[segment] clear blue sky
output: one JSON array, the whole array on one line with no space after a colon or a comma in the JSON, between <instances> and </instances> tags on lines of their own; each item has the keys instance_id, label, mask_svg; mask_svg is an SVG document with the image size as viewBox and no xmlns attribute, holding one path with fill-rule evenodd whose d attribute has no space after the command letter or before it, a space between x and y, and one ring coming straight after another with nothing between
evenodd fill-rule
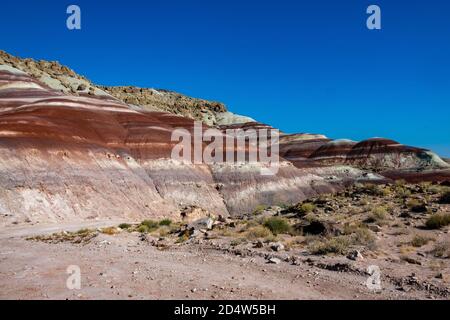
<instances>
[{"instance_id":1,"label":"clear blue sky","mask_svg":"<svg viewBox=\"0 0 450 320\"><path fill-rule=\"evenodd\" d=\"M194 96L225 102L231 111L250 116L288 132L307 132L322 133L333 138L348 138L359 140L375 136L388 137L407 144L431 148L443 155L450 156L450 0L371 0L250 1L142 0L114 1L52 1L48 0L10 1L2 1L0 15L0 48L18 56L60 61L99 84L112 85L132 85L170 89ZM371 31L366 28L366 7L375 3L382 8L382 31ZM69 4L78 4L82 11L82 31L69 31L66 27L66 9Z\"/></svg>"}]
</instances>

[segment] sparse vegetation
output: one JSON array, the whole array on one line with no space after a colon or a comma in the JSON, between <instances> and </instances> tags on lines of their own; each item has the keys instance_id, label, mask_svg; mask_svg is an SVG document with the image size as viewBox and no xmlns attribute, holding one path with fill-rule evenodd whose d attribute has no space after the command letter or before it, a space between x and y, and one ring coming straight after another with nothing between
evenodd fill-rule
<instances>
[{"instance_id":1,"label":"sparse vegetation","mask_svg":"<svg viewBox=\"0 0 450 320\"><path fill-rule=\"evenodd\" d=\"M246 238L250 240L254 240L262 238L266 238L271 236L273 235L271 231L266 227L261 225L257 226L255 226L250 228L245 232Z\"/></svg>"},{"instance_id":2,"label":"sparse vegetation","mask_svg":"<svg viewBox=\"0 0 450 320\"><path fill-rule=\"evenodd\" d=\"M432 215L432 216L428 218L425 224L428 229L439 229L448 225L450 225L450 214L446 213L437 213Z\"/></svg>"},{"instance_id":3,"label":"sparse vegetation","mask_svg":"<svg viewBox=\"0 0 450 320\"><path fill-rule=\"evenodd\" d=\"M101 228L101 233L109 235L113 235L118 233L119 231L116 229L118 228L112 227Z\"/></svg>"},{"instance_id":4,"label":"sparse vegetation","mask_svg":"<svg viewBox=\"0 0 450 320\"><path fill-rule=\"evenodd\" d=\"M297 208L298 213L305 215L312 212L317 207L312 203L307 202L302 204Z\"/></svg>"},{"instance_id":5,"label":"sparse vegetation","mask_svg":"<svg viewBox=\"0 0 450 320\"><path fill-rule=\"evenodd\" d=\"M126 223L122 223L117 226L121 229L126 230L130 229L132 226L131 224Z\"/></svg>"},{"instance_id":6,"label":"sparse vegetation","mask_svg":"<svg viewBox=\"0 0 450 320\"><path fill-rule=\"evenodd\" d=\"M433 240L432 238L420 235L415 235L411 241L411 245L418 248L419 247L421 247L427 244L432 240Z\"/></svg>"},{"instance_id":7,"label":"sparse vegetation","mask_svg":"<svg viewBox=\"0 0 450 320\"><path fill-rule=\"evenodd\" d=\"M340 254L345 254L350 246L350 240L348 236L339 236L323 241L318 241L310 243L309 249L312 254L318 255L331 254L329 253Z\"/></svg>"},{"instance_id":8,"label":"sparse vegetation","mask_svg":"<svg viewBox=\"0 0 450 320\"><path fill-rule=\"evenodd\" d=\"M426 210L427 210L425 205L423 202L416 199L410 199L406 204L406 205L410 211L418 213L422 212L426 212Z\"/></svg>"},{"instance_id":9,"label":"sparse vegetation","mask_svg":"<svg viewBox=\"0 0 450 320\"><path fill-rule=\"evenodd\" d=\"M380 185L372 184L368 183L363 186L362 191L367 194L374 196L386 196L390 194L391 193L391 189L389 187Z\"/></svg>"},{"instance_id":10,"label":"sparse vegetation","mask_svg":"<svg viewBox=\"0 0 450 320\"><path fill-rule=\"evenodd\" d=\"M267 218L264 222L264 226L267 228L275 235L286 233L288 233L291 229L291 227L287 219L280 217L269 217L271 218Z\"/></svg>"},{"instance_id":11,"label":"sparse vegetation","mask_svg":"<svg viewBox=\"0 0 450 320\"><path fill-rule=\"evenodd\" d=\"M440 203L445 204L450 204L450 191L444 191L439 200Z\"/></svg>"},{"instance_id":12,"label":"sparse vegetation","mask_svg":"<svg viewBox=\"0 0 450 320\"><path fill-rule=\"evenodd\" d=\"M443 241L445 242L440 242L436 244L432 251L433 255L436 257L441 258L450 258L450 241Z\"/></svg>"},{"instance_id":13,"label":"sparse vegetation","mask_svg":"<svg viewBox=\"0 0 450 320\"><path fill-rule=\"evenodd\" d=\"M145 220L141 222L141 223L138 227L138 231L141 232L146 233L154 231L159 228L159 224L157 221L151 220Z\"/></svg>"},{"instance_id":14,"label":"sparse vegetation","mask_svg":"<svg viewBox=\"0 0 450 320\"><path fill-rule=\"evenodd\" d=\"M99 234L95 230L87 229L81 229L75 232L69 232L63 231L65 232L54 233L50 235L41 235L33 237L27 238L27 240L32 241L40 241L48 243L53 243L70 242L74 244L85 244L90 242L94 238Z\"/></svg>"},{"instance_id":15,"label":"sparse vegetation","mask_svg":"<svg viewBox=\"0 0 450 320\"><path fill-rule=\"evenodd\" d=\"M159 226L170 226L172 224L172 220L170 219L164 219L159 222Z\"/></svg>"},{"instance_id":16,"label":"sparse vegetation","mask_svg":"<svg viewBox=\"0 0 450 320\"><path fill-rule=\"evenodd\" d=\"M267 205L260 205L256 206L256 207L253 212L254 215L258 215L265 211L268 208Z\"/></svg>"},{"instance_id":17,"label":"sparse vegetation","mask_svg":"<svg viewBox=\"0 0 450 320\"><path fill-rule=\"evenodd\" d=\"M138 232L143 233L148 233L150 230L148 226L146 225L139 225L137 229Z\"/></svg>"},{"instance_id":18,"label":"sparse vegetation","mask_svg":"<svg viewBox=\"0 0 450 320\"><path fill-rule=\"evenodd\" d=\"M367 222L372 223L380 223L384 222L387 218L388 216L388 212L385 206L375 206L371 211L371 213L368 218L367 221Z\"/></svg>"}]
</instances>

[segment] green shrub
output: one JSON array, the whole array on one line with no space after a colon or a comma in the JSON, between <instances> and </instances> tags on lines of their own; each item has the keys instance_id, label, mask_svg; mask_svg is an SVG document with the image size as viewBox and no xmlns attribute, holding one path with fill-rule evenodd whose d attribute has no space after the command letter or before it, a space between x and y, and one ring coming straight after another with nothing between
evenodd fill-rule
<instances>
[{"instance_id":1,"label":"green shrub","mask_svg":"<svg viewBox=\"0 0 450 320\"><path fill-rule=\"evenodd\" d=\"M168 219L164 219L160 221L159 224L161 226L170 226L172 224L172 220Z\"/></svg>"},{"instance_id":2,"label":"green shrub","mask_svg":"<svg viewBox=\"0 0 450 320\"><path fill-rule=\"evenodd\" d=\"M439 229L448 225L450 225L450 214L438 213L432 215L432 216L428 218L425 224L428 229Z\"/></svg>"},{"instance_id":3,"label":"green shrub","mask_svg":"<svg viewBox=\"0 0 450 320\"><path fill-rule=\"evenodd\" d=\"M127 223L122 223L117 226L121 229L128 229L132 227L132 225Z\"/></svg>"},{"instance_id":4,"label":"green shrub","mask_svg":"<svg viewBox=\"0 0 450 320\"><path fill-rule=\"evenodd\" d=\"M142 221L140 225L142 226L146 226L149 230L150 231L152 231L158 228L159 224L158 222L151 220L146 220Z\"/></svg>"},{"instance_id":5,"label":"green shrub","mask_svg":"<svg viewBox=\"0 0 450 320\"><path fill-rule=\"evenodd\" d=\"M150 230L148 226L146 225L139 225L137 229L138 232L142 233L146 233L150 232Z\"/></svg>"},{"instance_id":6,"label":"green shrub","mask_svg":"<svg viewBox=\"0 0 450 320\"><path fill-rule=\"evenodd\" d=\"M291 229L291 227L287 219L279 217L271 217L267 219L266 219L263 225L267 228L275 235L286 233L288 233Z\"/></svg>"},{"instance_id":7,"label":"green shrub","mask_svg":"<svg viewBox=\"0 0 450 320\"><path fill-rule=\"evenodd\" d=\"M314 204L310 203L302 203L297 209L297 211L301 214L307 214L312 212L317 207Z\"/></svg>"}]
</instances>

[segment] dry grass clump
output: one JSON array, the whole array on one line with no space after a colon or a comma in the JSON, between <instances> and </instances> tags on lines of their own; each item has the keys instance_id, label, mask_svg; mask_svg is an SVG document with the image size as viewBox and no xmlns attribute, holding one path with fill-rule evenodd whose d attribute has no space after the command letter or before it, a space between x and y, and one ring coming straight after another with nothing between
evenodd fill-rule
<instances>
[{"instance_id":1,"label":"dry grass clump","mask_svg":"<svg viewBox=\"0 0 450 320\"><path fill-rule=\"evenodd\" d=\"M264 238L268 238L274 235L273 234L267 227L260 225L259 226L255 226L248 229L245 233L245 237L250 240L254 240Z\"/></svg>"},{"instance_id":2,"label":"dry grass clump","mask_svg":"<svg viewBox=\"0 0 450 320\"><path fill-rule=\"evenodd\" d=\"M418 213L427 211L425 204L423 202L416 199L412 199L406 202L406 205L410 211Z\"/></svg>"},{"instance_id":3,"label":"dry grass clump","mask_svg":"<svg viewBox=\"0 0 450 320\"><path fill-rule=\"evenodd\" d=\"M450 258L450 241L443 241L445 242L440 242L436 244L432 251L433 255L436 257L441 258Z\"/></svg>"},{"instance_id":4,"label":"dry grass clump","mask_svg":"<svg viewBox=\"0 0 450 320\"><path fill-rule=\"evenodd\" d=\"M428 229L439 229L448 225L450 225L450 214L446 213L437 213L432 215L432 216L428 218L425 224Z\"/></svg>"},{"instance_id":5,"label":"dry grass clump","mask_svg":"<svg viewBox=\"0 0 450 320\"><path fill-rule=\"evenodd\" d=\"M43 241L41 242L56 244L54 243L68 242L76 244L85 244L90 242L94 238L99 234L95 230L87 229L81 229L75 232L66 232L66 231L58 233L54 233L50 235L43 235L32 237L27 238L27 240L34 241Z\"/></svg>"},{"instance_id":6,"label":"dry grass clump","mask_svg":"<svg viewBox=\"0 0 450 320\"><path fill-rule=\"evenodd\" d=\"M375 249L375 239L372 233L366 227L357 225L351 226L347 224L344 228L343 235L337 236L332 238L328 238L324 240L312 241L309 246L309 249L312 254L320 255L327 254L346 254L352 246L364 246L370 249Z\"/></svg>"},{"instance_id":7,"label":"dry grass clump","mask_svg":"<svg viewBox=\"0 0 450 320\"><path fill-rule=\"evenodd\" d=\"M312 242L309 246L309 250L312 254L319 255L324 255L332 253L337 254L345 254L348 250L351 244L350 240L348 236L339 236L323 241L318 241Z\"/></svg>"},{"instance_id":8,"label":"dry grass clump","mask_svg":"<svg viewBox=\"0 0 450 320\"><path fill-rule=\"evenodd\" d=\"M414 247L421 247L427 244L434 239L430 237L419 235L415 235L411 241L410 244Z\"/></svg>"},{"instance_id":9,"label":"dry grass clump","mask_svg":"<svg viewBox=\"0 0 450 320\"><path fill-rule=\"evenodd\" d=\"M366 222L371 223L382 223L387 219L389 214L388 213L387 208L384 206L376 206L372 208L371 213L366 221Z\"/></svg>"},{"instance_id":10,"label":"dry grass clump","mask_svg":"<svg viewBox=\"0 0 450 320\"><path fill-rule=\"evenodd\" d=\"M113 235L119 233L119 230L115 227L108 227L100 229L101 233L109 235Z\"/></svg>"},{"instance_id":11,"label":"dry grass clump","mask_svg":"<svg viewBox=\"0 0 450 320\"><path fill-rule=\"evenodd\" d=\"M392 192L391 188L387 186L377 185L378 184L373 184L367 183L369 184L364 184L362 188L361 187L361 191L369 195L375 196L379 197L386 196L390 195Z\"/></svg>"}]
</instances>

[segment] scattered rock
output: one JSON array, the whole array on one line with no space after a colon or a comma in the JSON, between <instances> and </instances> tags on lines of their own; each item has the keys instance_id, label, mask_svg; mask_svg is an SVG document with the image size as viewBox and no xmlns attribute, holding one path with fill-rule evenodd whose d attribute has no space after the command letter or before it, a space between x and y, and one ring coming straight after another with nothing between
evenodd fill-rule
<instances>
[{"instance_id":1,"label":"scattered rock","mask_svg":"<svg viewBox=\"0 0 450 320\"><path fill-rule=\"evenodd\" d=\"M208 217L204 218L203 218L196 220L188 225L188 228L191 228L195 230L211 230L213 226L214 222L214 221L212 218Z\"/></svg>"},{"instance_id":2,"label":"scattered rock","mask_svg":"<svg viewBox=\"0 0 450 320\"><path fill-rule=\"evenodd\" d=\"M382 227L378 225L374 224L375 225L369 225L368 228L372 231L378 233L382 231Z\"/></svg>"},{"instance_id":3,"label":"scattered rock","mask_svg":"<svg viewBox=\"0 0 450 320\"><path fill-rule=\"evenodd\" d=\"M272 243L270 246L272 250L279 252L279 251L283 251L285 248L285 247L282 243L278 242L276 243Z\"/></svg>"},{"instance_id":4,"label":"scattered rock","mask_svg":"<svg viewBox=\"0 0 450 320\"><path fill-rule=\"evenodd\" d=\"M268 263L274 264L278 264L281 263L281 260L277 258L273 257L268 259Z\"/></svg>"},{"instance_id":5,"label":"scattered rock","mask_svg":"<svg viewBox=\"0 0 450 320\"><path fill-rule=\"evenodd\" d=\"M355 251L350 252L347 256L348 259L356 261L359 260L363 260L364 258L361 253L357 250L353 250Z\"/></svg>"},{"instance_id":6,"label":"scattered rock","mask_svg":"<svg viewBox=\"0 0 450 320\"><path fill-rule=\"evenodd\" d=\"M259 240L254 243L254 248L263 248L264 245L262 241Z\"/></svg>"}]
</instances>

